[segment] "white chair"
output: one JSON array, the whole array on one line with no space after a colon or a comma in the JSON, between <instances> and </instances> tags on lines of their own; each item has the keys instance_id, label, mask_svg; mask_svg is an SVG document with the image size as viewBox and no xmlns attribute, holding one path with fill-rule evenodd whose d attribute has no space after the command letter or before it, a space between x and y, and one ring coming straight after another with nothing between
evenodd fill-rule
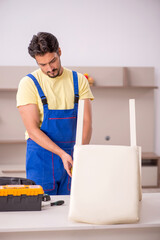
<instances>
[{"instance_id":1,"label":"white chair","mask_svg":"<svg viewBox=\"0 0 160 240\"><path fill-rule=\"evenodd\" d=\"M77 129L76 144L74 148L74 153L73 157L74 161L73 168L70 200L69 213L69 219L75 221L96 224L108 224L129 223L133 223L139 221L139 200L141 200L141 179L140 175L141 161L141 148L136 145L136 134L135 111L135 100L130 98L130 130L131 146L103 145L81 145L82 141L83 118L84 100L79 101Z\"/></svg>"}]
</instances>

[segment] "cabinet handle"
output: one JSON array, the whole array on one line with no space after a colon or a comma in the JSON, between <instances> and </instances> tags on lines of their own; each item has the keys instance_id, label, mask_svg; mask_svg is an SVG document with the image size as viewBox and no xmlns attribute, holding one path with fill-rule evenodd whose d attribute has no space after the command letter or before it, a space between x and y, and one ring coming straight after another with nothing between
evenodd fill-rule
<instances>
[{"instance_id":1,"label":"cabinet handle","mask_svg":"<svg viewBox=\"0 0 160 240\"><path fill-rule=\"evenodd\" d=\"M3 170L0 172L5 173L25 173L27 171L23 170Z\"/></svg>"},{"instance_id":2,"label":"cabinet handle","mask_svg":"<svg viewBox=\"0 0 160 240\"><path fill-rule=\"evenodd\" d=\"M106 136L105 139L107 141L108 141L112 138L110 136Z\"/></svg>"}]
</instances>

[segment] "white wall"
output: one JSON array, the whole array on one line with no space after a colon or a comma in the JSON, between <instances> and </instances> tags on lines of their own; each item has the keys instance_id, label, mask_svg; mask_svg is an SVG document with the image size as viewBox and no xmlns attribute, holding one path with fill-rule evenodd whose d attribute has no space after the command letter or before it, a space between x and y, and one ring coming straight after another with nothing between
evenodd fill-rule
<instances>
[{"instance_id":1,"label":"white wall","mask_svg":"<svg viewBox=\"0 0 160 240\"><path fill-rule=\"evenodd\" d=\"M62 64L68 66L86 66L155 66L155 74L156 84L160 87L159 79L160 77L160 0L55 0L0 0L0 65L35 65L35 61L28 55L27 50L28 45L33 35L40 31L45 31L52 32L59 40L62 51ZM155 114L156 118L155 125L155 151L160 155L160 89L155 90L155 104L156 108Z\"/></svg>"}]
</instances>

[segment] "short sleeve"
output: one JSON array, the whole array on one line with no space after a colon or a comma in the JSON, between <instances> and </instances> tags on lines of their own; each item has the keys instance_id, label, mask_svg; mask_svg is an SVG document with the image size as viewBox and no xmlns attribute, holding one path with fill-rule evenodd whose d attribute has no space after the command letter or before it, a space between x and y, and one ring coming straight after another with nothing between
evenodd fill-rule
<instances>
[{"instance_id":1,"label":"short sleeve","mask_svg":"<svg viewBox=\"0 0 160 240\"><path fill-rule=\"evenodd\" d=\"M86 99L88 98L92 100L94 99L94 97L91 91L88 80L87 79L83 74L78 73L78 77L79 89L79 98L82 99Z\"/></svg>"},{"instance_id":2,"label":"short sleeve","mask_svg":"<svg viewBox=\"0 0 160 240\"><path fill-rule=\"evenodd\" d=\"M37 91L36 87L34 83L30 78L26 76L27 77L22 78L19 84L16 98L17 100L17 107L24 105L31 104L38 104L38 100Z\"/></svg>"}]
</instances>

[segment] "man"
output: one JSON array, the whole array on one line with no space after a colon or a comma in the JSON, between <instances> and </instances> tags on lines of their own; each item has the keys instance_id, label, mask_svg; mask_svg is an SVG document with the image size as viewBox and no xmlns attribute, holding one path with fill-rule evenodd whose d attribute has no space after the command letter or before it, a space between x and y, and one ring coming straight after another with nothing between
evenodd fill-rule
<instances>
[{"instance_id":1,"label":"man","mask_svg":"<svg viewBox=\"0 0 160 240\"><path fill-rule=\"evenodd\" d=\"M71 170L73 163L73 149L75 141L77 118L78 99L84 99L85 103L84 110L83 144L88 144L90 140L92 130L91 107L90 99L94 98L90 90L88 82L86 78L82 74L74 72L61 66L60 55L61 57L61 50L56 37L49 33L41 32L36 35L34 35L29 45L28 50L29 54L34 58L40 68L31 74L29 74L20 81L17 94L17 105L24 124L26 128L27 149L26 154L26 167L27 177L43 187L45 193L52 195L58 194L63 195L70 194L71 174Z\"/></svg>"}]
</instances>

